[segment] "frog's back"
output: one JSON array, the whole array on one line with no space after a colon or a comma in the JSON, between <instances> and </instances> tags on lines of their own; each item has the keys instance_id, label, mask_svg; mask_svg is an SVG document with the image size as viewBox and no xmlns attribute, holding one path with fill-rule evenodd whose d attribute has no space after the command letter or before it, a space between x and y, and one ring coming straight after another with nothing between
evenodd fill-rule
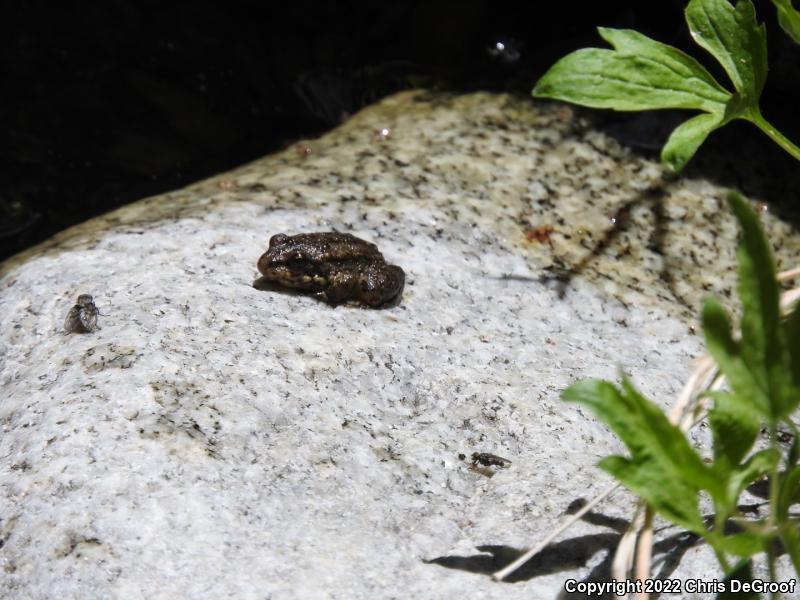
<instances>
[{"instance_id":1,"label":"frog's back","mask_svg":"<svg viewBox=\"0 0 800 600\"><path fill-rule=\"evenodd\" d=\"M383 259L376 245L356 237L349 233L331 232L315 232L283 237L277 248L270 248L273 260L277 261L303 259L316 263L346 262L361 259Z\"/></svg>"}]
</instances>

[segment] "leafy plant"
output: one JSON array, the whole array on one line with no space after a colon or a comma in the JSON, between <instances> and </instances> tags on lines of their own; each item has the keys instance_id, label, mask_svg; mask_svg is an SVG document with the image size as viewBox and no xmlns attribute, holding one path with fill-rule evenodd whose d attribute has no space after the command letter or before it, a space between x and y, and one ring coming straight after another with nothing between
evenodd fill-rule
<instances>
[{"instance_id":1,"label":"leafy plant","mask_svg":"<svg viewBox=\"0 0 800 600\"><path fill-rule=\"evenodd\" d=\"M678 49L656 41L633 30L598 28L600 34L614 49L587 48L576 51L561 59L544 74L533 89L534 97L558 99L590 107L629 111L660 109L689 109L703 112L675 128L662 150L661 159L676 171L680 171L711 132L735 119L744 119L754 124L794 157L800 160L800 149L763 118L758 103L767 77L766 29L757 22L754 6L750 0L739 0L734 8L727 0L690 0L685 15L689 30L695 42L711 54L722 66L733 85L733 92L722 85L695 59ZM780 24L791 37L800 44L800 14L792 8L790 0L772 0L778 11Z\"/></svg>"},{"instance_id":2,"label":"leafy plant","mask_svg":"<svg viewBox=\"0 0 800 600\"><path fill-rule=\"evenodd\" d=\"M776 7L778 15L778 20L780 25L788 35L792 38L794 42L800 44L800 13L792 7L791 0L771 0Z\"/></svg>"},{"instance_id":3,"label":"leafy plant","mask_svg":"<svg viewBox=\"0 0 800 600\"><path fill-rule=\"evenodd\" d=\"M589 407L622 439L631 456L608 456L599 465L668 520L703 537L713 549L726 574L742 570L742 560L766 551L771 568L774 564L775 542L779 540L789 553L795 569L800 573L800 535L796 521L789 516L789 507L800 498L800 443L797 430L789 417L800 402L800 310L796 307L788 320L779 318L779 293L772 256L755 212L741 195L732 192L728 202L743 231L738 249L739 279L738 293L742 303L741 336L736 338L728 314L716 300L706 300L702 313L702 324L709 351L728 380L730 391L709 393L713 406L707 416L713 439L713 459L707 464L689 443L680 428L670 422L659 407L641 395L625 377L621 387L599 380L582 381L567 388L562 398ZM770 480L770 514L759 522L744 519L736 507L744 488L766 475ZM791 430L795 438L789 453L782 453L778 441L779 423ZM701 492L714 501L714 521L709 526L699 510ZM769 432L769 447L753 452L763 422ZM724 525L734 518L741 528L737 533L727 533Z\"/></svg>"},{"instance_id":4,"label":"leafy plant","mask_svg":"<svg viewBox=\"0 0 800 600\"><path fill-rule=\"evenodd\" d=\"M727 313L715 299L705 301L701 322L710 354L728 382L729 390L705 393L712 404L707 416L712 435L713 458L704 459L689 443L680 427L674 424L624 376L621 387L602 380L586 380L570 386L563 394L564 400L582 404L595 412L624 442L631 456L608 456L599 465L668 520L703 537L713 549L728 579L751 577L750 557L765 552L773 580L776 548L780 542L800 574L800 529L788 509L800 500L800 434L790 418L800 402L800 308L796 305L787 319L781 319L774 261L757 216L744 197L733 192L727 200L742 229L738 255L742 314L737 335ZM702 111L675 129L662 150L662 160L678 172L684 167L712 131L737 118L752 122L799 161L800 149L769 124L760 113L759 101L767 76L766 31L757 21L752 0L739 0L734 7L726 0L690 0L684 14L693 39L722 65L734 89L725 88L693 57L632 30L597 28L600 34L614 49L586 48L560 59L537 83L532 94L598 108L632 111L670 108ZM769 516L757 521L743 517L737 508L742 491L765 476L769 481ZM795 42L800 43L800 13L792 7L791 0L773 0L781 27ZM548 543L544 542L493 576L501 580ZM793 433L793 445L783 453L777 439L779 424ZM701 496L713 501L714 515L710 523L700 512ZM755 450L762 423L769 433L768 447ZM739 526L732 532L725 527L733 521ZM568 525L562 525L548 540Z\"/></svg>"}]
</instances>

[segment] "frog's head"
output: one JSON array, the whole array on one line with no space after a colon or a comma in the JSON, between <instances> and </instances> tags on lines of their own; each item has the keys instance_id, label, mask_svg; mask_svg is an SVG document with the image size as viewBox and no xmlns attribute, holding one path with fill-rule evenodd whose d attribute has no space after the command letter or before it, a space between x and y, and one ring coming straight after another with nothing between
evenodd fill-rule
<instances>
[{"instance_id":1,"label":"frog's head","mask_svg":"<svg viewBox=\"0 0 800 600\"><path fill-rule=\"evenodd\" d=\"M260 258L258 262L258 269L267 280L275 282L285 286L306 290L316 290L323 289L328 282L318 271L319 259L310 251L307 243L302 243L301 236L289 236L285 234L276 234L270 238L267 251Z\"/></svg>"}]
</instances>

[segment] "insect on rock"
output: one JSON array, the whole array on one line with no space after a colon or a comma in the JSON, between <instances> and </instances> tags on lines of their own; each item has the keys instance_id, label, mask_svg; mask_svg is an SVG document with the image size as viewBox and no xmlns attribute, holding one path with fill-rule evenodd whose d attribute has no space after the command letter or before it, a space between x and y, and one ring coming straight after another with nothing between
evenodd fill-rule
<instances>
[{"instance_id":1,"label":"insect on rock","mask_svg":"<svg viewBox=\"0 0 800 600\"><path fill-rule=\"evenodd\" d=\"M479 464L485 467L491 467L506 468L510 465L512 461L490 453L474 452L471 456L473 466L477 466Z\"/></svg>"},{"instance_id":2,"label":"insect on rock","mask_svg":"<svg viewBox=\"0 0 800 600\"><path fill-rule=\"evenodd\" d=\"M93 331L97 328L97 317L99 313L91 295L86 294L82 294L78 296L76 303L69 311L64 322L64 329L66 333L89 333Z\"/></svg>"}]
</instances>

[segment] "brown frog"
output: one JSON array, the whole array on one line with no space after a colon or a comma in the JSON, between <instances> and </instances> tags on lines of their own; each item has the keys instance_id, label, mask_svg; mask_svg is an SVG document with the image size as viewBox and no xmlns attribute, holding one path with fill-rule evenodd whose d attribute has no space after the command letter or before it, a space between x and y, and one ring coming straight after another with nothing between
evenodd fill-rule
<instances>
[{"instance_id":1,"label":"brown frog","mask_svg":"<svg viewBox=\"0 0 800 600\"><path fill-rule=\"evenodd\" d=\"M330 232L317 232L290 236L283 234L272 235L267 251L258 260L258 268L266 280L314 294L332 305L351 301L374 307L390 304L400 297L404 286L405 274L399 266L387 264L376 245L346 233Z\"/></svg>"}]
</instances>

